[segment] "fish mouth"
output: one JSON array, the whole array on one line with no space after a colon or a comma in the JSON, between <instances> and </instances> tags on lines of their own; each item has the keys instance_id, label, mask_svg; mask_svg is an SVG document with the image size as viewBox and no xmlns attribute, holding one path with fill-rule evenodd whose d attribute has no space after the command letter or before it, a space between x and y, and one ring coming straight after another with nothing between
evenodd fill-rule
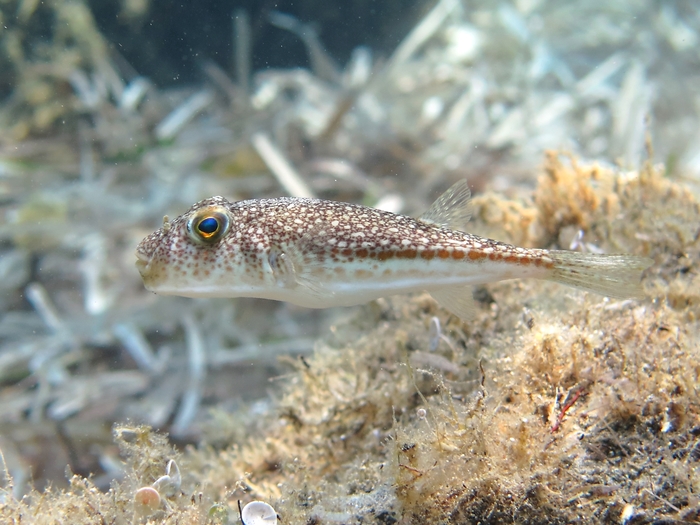
<instances>
[{"instance_id":1,"label":"fish mouth","mask_svg":"<svg viewBox=\"0 0 700 525\"><path fill-rule=\"evenodd\" d=\"M149 255L138 249L137 249L135 253L137 259L135 264L140 274L143 276L147 269L149 262L150 264L151 258Z\"/></svg>"}]
</instances>

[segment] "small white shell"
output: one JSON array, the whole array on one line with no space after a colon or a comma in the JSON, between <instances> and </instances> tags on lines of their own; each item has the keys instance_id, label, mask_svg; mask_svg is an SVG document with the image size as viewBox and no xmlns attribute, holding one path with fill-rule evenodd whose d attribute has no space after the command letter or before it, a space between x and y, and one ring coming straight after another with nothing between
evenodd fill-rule
<instances>
[{"instance_id":1,"label":"small white shell","mask_svg":"<svg viewBox=\"0 0 700 525\"><path fill-rule=\"evenodd\" d=\"M277 514L273 507L266 503L261 501L252 501L244 506L241 513L241 519L244 525L277 525Z\"/></svg>"},{"instance_id":2,"label":"small white shell","mask_svg":"<svg viewBox=\"0 0 700 525\"><path fill-rule=\"evenodd\" d=\"M134 497L134 510L138 516L148 516L154 513L161 505L161 499L160 495L156 489L152 487L142 487L135 492Z\"/></svg>"},{"instance_id":3,"label":"small white shell","mask_svg":"<svg viewBox=\"0 0 700 525\"><path fill-rule=\"evenodd\" d=\"M169 497L173 496L179 492L181 484L181 476L179 468L174 460L169 460L166 469L166 474L154 482L152 486L162 494Z\"/></svg>"}]
</instances>

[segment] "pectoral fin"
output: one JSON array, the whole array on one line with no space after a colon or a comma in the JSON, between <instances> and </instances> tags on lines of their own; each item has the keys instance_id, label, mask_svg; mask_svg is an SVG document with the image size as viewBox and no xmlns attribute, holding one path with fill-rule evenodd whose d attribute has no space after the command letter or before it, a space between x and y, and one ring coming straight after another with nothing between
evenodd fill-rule
<instances>
[{"instance_id":1,"label":"pectoral fin","mask_svg":"<svg viewBox=\"0 0 700 525\"><path fill-rule=\"evenodd\" d=\"M293 289L299 287L305 288L310 296L317 296L319 305L325 303L335 294L324 286L318 276L318 270L324 270L322 263L314 259L310 260L304 257L301 249L296 246L289 246L281 247L273 246L269 252L266 265L273 274L276 285L281 288ZM301 246L306 242L314 242L310 234L308 239L304 237L300 242Z\"/></svg>"}]
</instances>

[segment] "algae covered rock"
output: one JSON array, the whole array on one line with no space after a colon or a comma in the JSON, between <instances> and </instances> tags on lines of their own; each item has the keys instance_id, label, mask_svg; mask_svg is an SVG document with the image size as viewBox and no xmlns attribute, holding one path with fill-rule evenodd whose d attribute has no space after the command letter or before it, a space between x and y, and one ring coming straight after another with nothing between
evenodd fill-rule
<instances>
[{"instance_id":1,"label":"algae covered rock","mask_svg":"<svg viewBox=\"0 0 700 525\"><path fill-rule=\"evenodd\" d=\"M119 426L115 435L127 460L124 479L102 494L87 480L74 476L69 490L32 494L18 502L4 491L0 514L5 523L30 514L39 524L70 511L74 522L119 523L150 519L166 523L236 522L238 501L260 500L272 504L282 523L564 523L593 521L611 523L691 522L698 519L700 482L699 315L700 207L691 192L664 177L663 168L646 166L639 172L624 172L551 153L533 195L511 201L494 194L476 197L475 230L528 245L569 248L568 242L587 250L620 251L653 257L655 263L643 276L646 300L613 301L539 281L506 281L477 290L477 318L466 323L439 309L428 296L379 300L335 326L310 359L290 360L291 371L269 409L257 416L218 415L239 428L182 454L175 453L162 437L144 428ZM136 513L135 494L143 487L161 487L155 482L172 470L177 459L179 489L162 495L150 518Z\"/></svg>"}]
</instances>

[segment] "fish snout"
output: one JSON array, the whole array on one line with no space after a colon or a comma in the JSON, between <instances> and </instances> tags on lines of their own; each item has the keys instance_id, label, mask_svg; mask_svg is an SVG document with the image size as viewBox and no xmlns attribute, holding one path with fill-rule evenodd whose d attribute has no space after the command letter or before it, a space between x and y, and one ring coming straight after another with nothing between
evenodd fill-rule
<instances>
[{"instance_id":1,"label":"fish snout","mask_svg":"<svg viewBox=\"0 0 700 525\"><path fill-rule=\"evenodd\" d=\"M151 260L151 255L142 249L141 245L139 245L135 253L137 259L135 263L138 270L142 277L144 277L147 270L148 265Z\"/></svg>"},{"instance_id":2,"label":"fish snout","mask_svg":"<svg viewBox=\"0 0 700 525\"><path fill-rule=\"evenodd\" d=\"M160 230L143 239L136 248L135 254L137 259L135 263L138 270L145 283L146 283L148 277L152 272L152 264L153 259L161 240Z\"/></svg>"}]
</instances>

